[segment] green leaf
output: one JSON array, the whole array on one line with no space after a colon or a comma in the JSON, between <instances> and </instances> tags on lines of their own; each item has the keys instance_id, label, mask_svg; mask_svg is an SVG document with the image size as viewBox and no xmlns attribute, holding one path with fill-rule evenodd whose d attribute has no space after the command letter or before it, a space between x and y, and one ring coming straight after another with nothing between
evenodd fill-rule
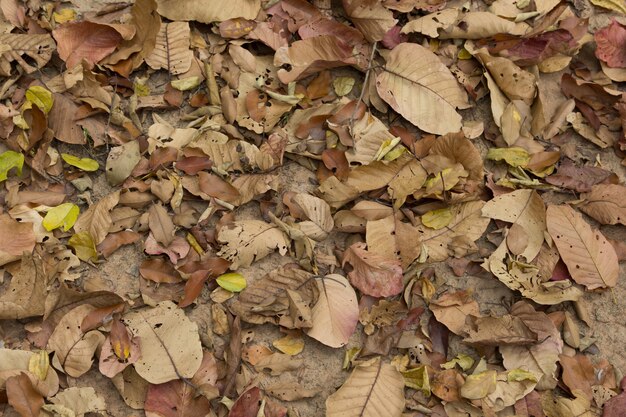
<instances>
[{"instance_id":1,"label":"green leaf","mask_svg":"<svg viewBox=\"0 0 626 417\"><path fill-rule=\"evenodd\" d=\"M421 391L427 397L431 396L431 391L427 367L425 365L421 365L421 366L401 372L404 378L405 386Z\"/></svg>"},{"instance_id":2,"label":"green leaf","mask_svg":"<svg viewBox=\"0 0 626 417\"><path fill-rule=\"evenodd\" d=\"M18 177L22 175L22 169L24 162L24 155L20 153L8 150L0 154L0 182L7 180L8 173L11 169L16 168Z\"/></svg>"},{"instance_id":3,"label":"green leaf","mask_svg":"<svg viewBox=\"0 0 626 417\"><path fill-rule=\"evenodd\" d=\"M201 80L196 76L192 76L184 79L176 80L171 82L172 87L176 89L181 91L185 91L193 89L199 86Z\"/></svg>"},{"instance_id":4,"label":"green leaf","mask_svg":"<svg viewBox=\"0 0 626 417\"><path fill-rule=\"evenodd\" d=\"M61 155L64 161L70 165L78 168L84 171L91 172L96 171L100 168L98 162L92 159L88 158L79 158L75 156L68 154L62 153Z\"/></svg>"},{"instance_id":5,"label":"green leaf","mask_svg":"<svg viewBox=\"0 0 626 417\"><path fill-rule=\"evenodd\" d=\"M49 113L53 105L53 98L52 93L45 88L40 86L32 86L26 91L25 96L27 102L35 105L46 114Z\"/></svg>"},{"instance_id":6,"label":"green leaf","mask_svg":"<svg viewBox=\"0 0 626 417\"><path fill-rule=\"evenodd\" d=\"M486 158L492 160L501 161L505 161L509 165L515 167L523 167L527 166L531 158L529 154L525 149L517 147L511 148L490 148L487 154Z\"/></svg>"},{"instance_id":7,"label":"green leaf","mask_svg":"<svg viewBox=\"0 0 626 417\"><path fill-rule=\"evenodd\" d=\"M474 363L474 359L467 355L463 354L459 354L453 359L441 365L440 364L441 368L446 369L452 369L458 364L464 372L472 367Z\"/></svg>"},{"instance_id":8,"label":"green leaf","mask_svg":"<svg viewBox=\"0 0 626 417\"><path fill-rule=\"evenodd\" d=\"M91 235L88 231L83 231L75 234L70 238L68 242L70 246L74 248L77 257L83 261L96 261L98 257L97 254L95 243Z\"/></svg>"},{"instance_id":9,"label":"green leaf","mask_svg":"<svg viewBox=\"0 0 626 417\"><path fill-rule=\"evenodd\" d=\"M247 284L245 279L242 274L236 273L227 273L219 276L216 280L217 284L224 289L231 292L239 292L246 288Z\"/></svg>"},{"instance_id":10,"label":"green leaf","mask_svg":"<svg viewBox=\"0 0 626 417\"><path fill-rule=\"evenodd\" d=\"M43 220L42 224L47 231L51 231L58 228L63 227L63 231L68 231L75 223L79 215L80 211L78 206L72 203L64 203L49 210Z\"/></svg>"},{"instance_id":11,"label":"green leaf","mask_svg":"<svg viewBox=\"0 0 626 417\"><path fill-rule=\"evenodd\" d=\"M437 230L445 227L451 222L454 217L453 211L449 208L444 208L440 209L432 210L425 213L422 216L421 220L424 225L435 230Z\"/></svg>"}]
</instances>

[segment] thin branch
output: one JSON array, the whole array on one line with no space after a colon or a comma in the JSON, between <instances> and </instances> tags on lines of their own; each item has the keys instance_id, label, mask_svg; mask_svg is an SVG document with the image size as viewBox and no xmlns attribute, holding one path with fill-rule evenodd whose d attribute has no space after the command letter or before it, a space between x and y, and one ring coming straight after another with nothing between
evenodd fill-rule
<instances>
[{"instance_id":1,"label":"thin branch","mask_svg":"<svg viewBox=\"0 0 626 417\"><path fill-rule=\"evenodd\" d=\"M368 64L368 69L367 67L365 78L361 90L360 95L352 114L350 118L349 124L351 128L353 127L354 119L358 109L359 105L363 100L364 94L368 84L371 70L373 69L372 64L377 48L377 42L374 42L373 47L372 45L372 50Z\"/></svg>"}]
</instances>

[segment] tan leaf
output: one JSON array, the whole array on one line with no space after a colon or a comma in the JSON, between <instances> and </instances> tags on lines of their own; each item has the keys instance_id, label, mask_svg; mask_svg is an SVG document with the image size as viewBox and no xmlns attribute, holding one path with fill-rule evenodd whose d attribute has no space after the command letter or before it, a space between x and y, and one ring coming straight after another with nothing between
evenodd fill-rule
<instances>
[{"instance_id":1,"label":"tan leaf","mask_svg":"<svg viewBox=\"0 0 626 417\"><path fill-rule=\"evenodd\" d=\"M476 54L481 60L489 72L496 84L509 100L522 100L527 104L531 105L537 90L535 75L521 68L508 59L500 57L492 57L485 53Z\"/></svg>"},{"instance_id":2,"label":"tan leaf","mask_svg":"<svg viewBox=\"0 0 626 417\"><path fill-rule=\"evenodd\" d=\"M190 49L190 30L189 23L185 22L172 22L161 24L156 40L156 44L151 54L145 58L145 61L153 70L164 69L173 75L187 72L191 66L193 57L193 53ZM177 6L181 10L186 10L180 7L180 1Z\"/></svg>"},{"instance_id":3,"label":"tan leaf","mask_svg":"<svg viewBox=\"0 0 626 417\"><path fill-rule=\"evenodd\" d=\"M488 226L489 219L481 216L481 210L484 204L482 201L473 201L471 202L463 203L450 207L453 217L450 223L443 229L436 230L423 226L419 226L422 232L421 239L422 244L426 246L428 250L428 256L431 261L443 261L448 258L449 254L448 244L455 238L459 236L463 236L473 242L479 239Z\"/></svg>"},{"instance_id":4,"label":"tan leaf","mask_svg":"<svg viewBox=\"0 0 626 417\"><path fill-rule=\"evenodd\" d=\"M43 268L40 256L24 255L22 259L20 268L18 272L14 274L9 286L0 299L0 319L22 319L24 318L43 315L46 300L47 288L46 274Z\"/></svg>"},{"instance_id":5,"label":"tan leaf","mask_svg":"<svg viewBox=\"0 0 626 417\"><path fill-rule=\"evenodd\" d=\"M170 301L165 301L160 303L154 308L133 311L123 316L123 321L135 336L141 337L141 357L134 365L138 374L152 384L159 384L184 377L189 378L193 377L201 364L203 355L197 325L188 318L183 311Z\"/></svg>"},{"instance_id":6,"label":"tan leaf","mask_svg":"<svg viewBox=\"0 0 626 417\"><path fill-rule=\"evenodd\" d=\"M115 191L102 198L96 203L92 205L84 212L80 216L74 225L74 229L76 233L85 232L89 232L93 240L96 245L102 242L106 236L112 224L112 220L110 212L119 202L120 192Z\"/></svg>"},{"instance_id":7,"label":"tan leaf","mask_svg":"<svg viewBox=\"0 0 626 417\"><path fill-rule=\"evenodd\" d=\"M277 191L279 186L279 178L277 175L269 174L250 174L248 175L242 175L233 180L231 184L239 192L239 197L235 200L231 201L232 205L240 206L247 203L271 190Z\"/></svg>"},{"instance_id":8,"label":"tan leaf","mask_svg":"<svg viewBox=\"0 0 626 417\"><path fill-rule=\"evenodd\" d=\"M376 77L376 87L380 97L405 118L419 128L428 132L442 135L451 132L458 132L461 128L461 117L454 108L464 108L468 106L466 94L460 87L456 79L449 70L436 55L420 45L407 43L401 43L392 50L382 73ZM410 60L405 58L411 56Z\"/></svg>"},{"instance_id":9,"label":"tan leaf","mask_svg":"<svg viewBox=\"0 0 626 417\"><path fill-rule=\"evenodd\" d=\"M46 65L49 61L55 48L55 43L49 34L24 34L4 33L0 35L0 44L4 45L0 56L0 75L7 77L11 76L11 63L15 61L29 74ZM23 56L28 57L30 62L26 61Z\"/></svg>"},{"instance_id":10,"label":"tan leaf","mask_svg":"<svg viewBox=\"0 0 626 417\"><path fill-rule=\"evenodd\" d=\"M47 397L55 395L59 388L59 377L55 370L47 362L37 369L43 373L37 376L35 368L34 370L30 363L40 354L33 351L29 351L14 349L0 349L0 357L3 359L0 362L0 386L4 386L7 378L19 375L23 373L27 375L35 389L41 394ZM47 352L41 351L45 354L47 359Z\"/></svg>"},{"instance_id":11,"label":"tan leaf","mask_svg":"<svg viewBox=\"0 0 626 417\"><path fill-rule=\"evenodd\" d=\"M347 0L343 0L343 6L348 17L359 31L364 35L369 42L381 41L386 33L394 26L397 21L393 16L392 12L386 8L379 2L375 1Z\"/></svg>"},{"instance_id":12,"label":"tan leaf","mask_svg":"<svg viewBox=\"0 0 626 417\"><path fill-rule=\"evenodd\" d=\"M285 372L294 371L300 368L303 363L303 359L290 356L286 354L278 353L271 353L273 354L261 357L253 367L259 372L268 371L273 376L277 376Z\"/></svg>"},{"instance_id":13,"label":"tan leaf","mask_svg":"<svg viewBox=\"0 0 626 417\"><path fill-rule=\"evenodd\" d=\"M112 382L115 387L126 404L133 409L143 409L144 407L146 394L150 384L144 379L139 376L133 367L128 367L123 371L112 378Z\"/></svg>"},{"instance_id":14,"label":"tan leaf","mask_svg":"<svg viewBox=\"0 0 626 417\"><path fill-rule=\"evenodd\" d=\"M403 288L403 279L402 268L399 260L395 259L385 258L365 249L366 245L360 241L350 246L344 253L342 264L345 268L346 262L352 266L353 270L347 274L352 284L365 294L377 297L386 297L399 294Z\"/></svg>"},{"instance_id":15,"label":"tan leaf","mask_svg":"<svg viewBox=\"0 0 626 417\"><path fill-rule=\"evenodd\" d=\"M247 287L238 296L229 306L230 310L245 321L253 324L274 323L289 328L300 328L304 325L310 328L311 322L307 323L297 317L292 317L290 313L291 302L287 291L298 292L300 299L304 301L310 310L317 301L318 296L317 285L311 273L300 269L284 267L274 270L260 278L256 279Z\"/></svg>"},{"instance_id":16,"label":"tan leaf","mask_svg":"<svg viewBox=\"0 0 626 417\"><path fill-rule=\"evenodd\" d=\"M312 328L304 330L307 335L328 346L339 347L346 345L350 337L355 330L359 314L359 310L356 293L345 277L337 274L332 274L316 280L320 296L312 311Z\"/></svg>"},{"instance_id":17,"label":"tan leaf","mask_svg":"<svg viewBox=\"0 0 626 417\"><path fill-rule=\"evenodd\" d=\"M17 260L26 252L31 253L35 247L36 239L33 227L33 223L25 222L19 222L13 219L7 214L0 214L0 236L12 236L12 239L0 239L0 265Z\"/></svg>"},{"instance_id":18,"label":"tan leaf","mask_svg":"<svg viewBox=\"0 0 626 417\"><path fill-rule=\"evenodd\" d=\"M314 397L320 393L320 389L308 389L293 383L274 383L268 386L265 386L265 392L272 396L284 401L295 401Z\"/></svg>"},{"instance_id":19,"label":"tan leaf","mask_svg":"<svg viewBox=\"0 0 626 417\"><path fill-rule=\"evenodd\" d=\"M366 242L370 252L387 259L400 259L402 268L406 268L416 260L420 254L420 246L417 237L419 233L418 229L407 222L403 222L399 215L392 215L379 220L368 221L366 225Z\"/></svg>"},{"instance_id":20,"label":"tan leaf","mask_svg":"<svg viewBox=\"0 0 626 417\"><path fill-rule=\"evenodd\" d=\"M98 395L93 387L71 387L59 392L55 397L48 399L52 404L43 405L43 409L57 415L69 414L76 416L83 416L88 413L105 413L107 409L105 401L102 397Z\"/></svg>"},{"instance_id":21,"label":"tan leaf","mask_svg":"<svg viewBox=\"0 0 626 417\"><path fill-rule=\"evenodd\" d=\"M106 166L106 175L108 183L113 186L118 185L125 181L131 174L136 165L138 164L141 158L140 151L140 147L138 141L131 141L119 146L112 148L107 157Z\"/></svg>"},{"instance_id":22,"label":"tan leaf","mask_svg":"<svg viewBox=\"0 0 626 417\"><path fill-rule=\"evenodd\" d=\"M149 215L148 221L150 229L156 241L163 244L166 247L170 245L174 239L175 227L171 218L166 208L159 204L153 204L148 211Z\"/></svg>"},{"instance_id":23,"label":"tan leaf","mask_svg":"<svg viewBox=\"0 0 626 417\"><path fill-rule=\"evenodd\" d=\"M600 231L592 229L579 213L567 205L556 206L552 205L547 208L547 228L558 249L560 254L572 277L575 281L589 289L612 287L616 285L619 273L619 266L616 251Z\"/></svg>"},{"instance_id":24,"label":"tan leaf","mask_svg":"<svg viewBox=\"0 0 626 417\"><path fill-rule=\"evenodd\" d=\"M370 113L368 111L363 117L358 120L351 126L350 131L353 141L353 146L344 154L351 165L357 163L367 165L378 158L380 149L387 144L392 142L396 137L390 132L387 126L379 119Z\"/></svg>"},{"instance_id":25,"label":"tan leaf","mask_svg":"<svg viewBox=\"0 0 626 417\"><path fill-rule=\"evenodd\" d=\"M618 224L626 225L626 187L615 184L597 184L592 187L591 192L582 194L580 198L585 201L578 207L586 214L590 216L602 224Z\"/></svg>"},{"instance_id":26,"label":"tan leaf","mask_svg":"<svg viewBox=\"0 0 626 417\"><path fill-rule=\"evenodd\" d=\"M405 402L404 395L404 380L402 375L391 365L383 362L379 357L357 366L341 387L326 399L326 417L378 417L382 415L389 417L400 417L404 409Z\"/></svg>"},{"instance_id":27,"label":"tan leaf","mask_svg":"<svg viewBox=\"0 0 626 417\"><path fill-rule=\"evenodd\" d=\"M469 375L460 389L460 393L462 397L472 400L478 400L483 398L492 393L496 390L497 372L494 370L488 370L475 374Z\"/></svg>"},{"instance_id":28,"label":"tan leaf","mask_svg":"<svg viewBox=\"0 0 626 417\"><path fill-rule=\"evenodd\" d=\"M523 189L514 191L510 193L498 196L487 202L482 209L482 215L491 218L506 221L520 226L528 237L528 245L520 254L525 257L527 261L532 261L537 255L541 249L544 239L544 233L546 229L546 221L545 206L542 199L536 191L527 189Z\"/></svg>"},{"instance_id":29,"label":"tan leaf","mask_svg":"<svg viewBox=\"0 0 626 417\"><path fill-rule=\"evenodd\" d=\"M317 241L321 241L325 239L332 230L334 225L333 219L331 215L330 206L324 200L305 193L299 193L291 197L291 201L298 205L307 220L298 223L301 230L309 237Z\"/></svg>"},{"instance_id":30,"label":"tan leaf","mask_svg":"<svg viewBox=\"0 0 626 417\"><path fill-rule=\"evenodd\" d=\"M81 325L85 316L96 308L88 304L84 304L71 310L65 314L48 340L47 349L55 352L53 364L56 362L62 371L68 375L76 378L87 372L91 367L93 360L94 353L105 340L105 336L96 330L83 333Z\"/></svg>"},{"instance_id":31,"label":"tan leaf","mask_svg":"<svg viewBox=\"0 0 626 417\"><path fill-rule=\"evenodd\" d=\"M468 315L479 316L480 312L478 304L473 298L469 291L458 291L456 292L448 292L443 294L436 299L430 302L429 308L433 313L438 321L446 326L449 330L458 335L466 331L465 320Z\"/></svg>"},{"instance_id":32,"label":"tan leaf","mask_svg":"<svg viewBox=\"0 0 626 417\"><path fill-rule=\"evenodd\" d=\"M227 3L222 3L211 0L157 0L158 4L158 12L163 16L171 20L197 21L204 23L221 22L230 19L236 18L255 19L260 10L260 0L234 0Z\"/></svg>"},{"instance_id":33,"label":"tan leaf","mask_svg":"<svg viewBox=\"0 0 626 417\"><path fill-rule=\"evenodd\" d=\"M236 270L240 267L248 267L254 262L265 257L277 249L281 255L285 255L290 244L289 238L282 231L271 224L258 220L243 220L236 221L231 225L223 227L219 230L218 241L223 244L218 256L222 257L232 262L231 269Z\"/></svg>"},{"instance_id":34,"label":"tan leaf","mask_svg":"<svg viewBox=\"0 0 626 417\"><path fill-rule=\"evenodd\" d=\"M228 182L216 175L202 171L198 173L198 183L201 191L210 196L229 202L236 201L240 196L238 190Z\"/></svg>"}]
</instances>

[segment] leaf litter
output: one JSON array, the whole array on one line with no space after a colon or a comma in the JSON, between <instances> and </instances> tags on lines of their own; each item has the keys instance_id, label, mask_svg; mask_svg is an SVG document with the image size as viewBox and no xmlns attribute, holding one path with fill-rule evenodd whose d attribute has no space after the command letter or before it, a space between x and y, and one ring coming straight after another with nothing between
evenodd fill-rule
<instances>
[{"instance_id":1,"label":"leaf litter","mask_svg":"<svg viewBox=\"0 0 626 417\"><path fill-rule=\"evenodd\" d=\"M2 0L0 144L0 410L11 415L113 415L202 416L326 416L622 416L626 406L623 347L624 276L626 129L626 8L614 0L513 2L377 1L234 0L229 2L150 0L109 4Z\"/></svg>"}]
</instances>

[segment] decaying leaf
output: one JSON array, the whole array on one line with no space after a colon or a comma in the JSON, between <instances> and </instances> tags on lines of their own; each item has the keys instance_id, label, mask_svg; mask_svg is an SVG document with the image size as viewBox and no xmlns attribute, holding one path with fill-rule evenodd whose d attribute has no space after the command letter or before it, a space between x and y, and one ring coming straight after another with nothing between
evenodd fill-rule
<instances>
[{"instance_id":1,"label":"decaying leaf","mask_svg":"<svg viewBox=\"0 0 626 417\"><path fill-rule=\"evenodd\" d=\"M15 61L21 67L29 74L46 65L51 58L55 46L55 42L49 34L26 34L4 33L0 35L0 44L5 45L0 56L0 75L7 77L11 76L11 63ZM24 56L29 58L29 61L25 60Z\"/></svg>"},{"instance_id":2,"label":"decaying leaf","mask_svg":"<svg viewBox=\"0 0 626 417\"><path fill-rule=\"evenodd\" d=\"M365 243L355 243L345 251L343 259L343 265L350 264L354 269L347 274L351 283L364 293L376 297L386 297L399 294L403 288L403 279L402 270L399 260L386 258L367 250Z\"/></svg>"},{"instance_id":3,"label":"decaying leaf","mask_svg":"<svg viewBox=\"0 0 626 417\"><path fill-rule=\"evenodd\" d=\"M614 184L598 184L593 186L591 192L583 194L580 197L585 201L580 205L580 209L586 214L590 216L602 224L618 224L626 225L626 187Z\"/></svg>"},{"instance_id":4,"label":"decaying leaf","mask_svg":"<svg viewBox=\"0 0 626 417\"><path fill-rule=\"evenodd\" d=\"M403 390L404 382L402 375L391 365L384 362L378 357L357 366L339 390L332 394L326 401L326 416L331 417L373 417L378 416L382 413L390 417L399 417L404 409L405 402Z\"/></svg>"},{"instance_id":5,"label":"decaying leaf","mask_svg":"<svg viewBox=\"0 0 626 417\"><path fill-rule=\"evenodd\" d=\"M189 70L193 57L193 52L189 49L190 43L190 28L188 22L175 22L161 24L160 30L157 36L155 46L151 54L145 58L147 64L154 69L164 69L173 74L182 74ZM183 10L178 3L175 8ZM161 1L157 3L165 3Z\"/></svg>"},{"instance_id":6,"label":"decaying leaf","mask_svg":"<svg viewBox=\"0 0 626 417\"><path fill-rule=\"evenodd\" d=\"M77 233L84 232L89 232L93 240L96 245L100 244L106 236L112 224L112 220L110 212L118 203L120 195L119 191L115 191L102 198L96 203L92 205L84 212L80 216L74 225L74 229Z\"/></svg>"},{"instance_id":7,"label":"decaying leaf","mask_svg":"<svg viewBox=\"0 0 626 417\"><path fill-rule=\"evenodd\" d=\"M220 229L218 237L218 241L224 244L218 255L231 262L231 267L234 271L241 266L246 267L250 266L253 262L262 258L268 255L277 249L281 255L285 255L291 242L284 233L273 225L259 220L243 220L235 222Z\"/></svg>"},{"instance_id":8,"label":"decaying leaf","mask_svg":"<svg viewBox=\"0 0 626 417\"><path fill-rule=\"evenodd\" d=\"M235 18L254 19L257 15L260 9L260 0L236 0L226 4L221 4L208 0L194 1L196 0L183 0L182 2L177 0L157 0L158 6L158 12L163 16L171 20L189 20L198 21L204 23L221 22L226 20Z\"/></svg>"},{"instance_id":9,"label":"decaying leaf","mask_svg":"<svg viewBox=\"0 0 626 417\"><path fill-rule=\"evenodd\" d=\"M114 51L117 46L123 39L123 35L111 26L88 21L67 23L57 28L53 31L53 35L57 43L57 48L59 55L66 63L67 67L72 68L83 60L86 61L89 69L93 68L94 65Z\"/></svg>"},{"instance_id":10,"label":"decaying leaf","mask_svg":"<svg viewBox=\"0 0 626 417\"><path fill-rule=\"evenodd\" d=\"M21 266L18 272L13 275L8 289L0 298L0 318L5 319L19 319L43 315L46 300L47 286L46 275L43 267L41 258L36 255L24 255L21 262Z\"/></svg>"}]
</instances>

